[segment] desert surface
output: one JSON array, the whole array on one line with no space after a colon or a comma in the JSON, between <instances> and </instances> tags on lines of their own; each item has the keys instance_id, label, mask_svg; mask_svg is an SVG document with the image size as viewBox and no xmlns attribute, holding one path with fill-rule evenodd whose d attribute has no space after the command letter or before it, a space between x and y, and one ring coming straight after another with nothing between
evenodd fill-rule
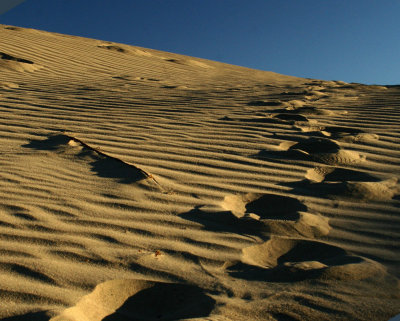
<instances>
[{"instance_id":1,"label":"desert surface","mask_svg":"<svg viewBox=\"0 0 400 321\"><path fill-rule=\"evenodd\" d=\"M215 321L242 320L388 320L400 311L400 86L380 86L300 78L127 45L10 26L0 25L0 321L210 320Z\"/></svg>"}]
</instances>

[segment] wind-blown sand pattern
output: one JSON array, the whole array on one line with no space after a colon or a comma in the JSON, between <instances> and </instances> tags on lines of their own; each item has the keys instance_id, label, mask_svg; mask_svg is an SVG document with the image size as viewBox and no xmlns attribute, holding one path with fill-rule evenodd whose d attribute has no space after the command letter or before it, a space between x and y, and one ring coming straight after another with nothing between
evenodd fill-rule
<instances>
[{"instance_id":1,"label":"wind-blown sand pattern","mask_svg":"<svg viewBox=\"0 0 400 321\"><path fill-rule=\"evenodd\" d=\"M400 188L400 86L370 86L333 81L311 80L244 68L155 50L22 28L0 26L0 321L208 320L387 320L400 312Z\"/></svg>"}]
</instances>

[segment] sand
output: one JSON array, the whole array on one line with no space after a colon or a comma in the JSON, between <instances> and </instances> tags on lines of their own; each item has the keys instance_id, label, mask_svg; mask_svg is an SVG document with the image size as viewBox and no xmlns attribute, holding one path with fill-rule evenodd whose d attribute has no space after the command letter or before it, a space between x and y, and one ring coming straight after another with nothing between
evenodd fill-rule
<instances>
[{"instance_id":1,"label":"sand","mask_svg":"<svg viewBox=\"0 0 400 321\"><path fill-rule=\"evenodd\" d=\"M387 320L400 312L400 99L400 86L377 86L298 78L133 46L9 26L0 27L0 321L213 320Z\"/></svg>"}]
</instances>

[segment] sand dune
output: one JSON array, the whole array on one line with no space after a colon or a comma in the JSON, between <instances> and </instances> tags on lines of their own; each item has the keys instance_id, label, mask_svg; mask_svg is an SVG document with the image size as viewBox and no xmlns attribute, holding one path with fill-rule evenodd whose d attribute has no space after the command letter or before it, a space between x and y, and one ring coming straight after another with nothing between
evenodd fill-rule
<instances>
[{"instance_id":1,"label":"sand dune","mask_svg":"<svg viewBox=\"0 0 400 321\"><path fill-rule=\"evenodd\" d=\"M400 86L372 86L292 77L139 47L9 26L0 27L0 321L209 320L387 320L400 312L400 184Z\"/></svg>"}]
</instances>

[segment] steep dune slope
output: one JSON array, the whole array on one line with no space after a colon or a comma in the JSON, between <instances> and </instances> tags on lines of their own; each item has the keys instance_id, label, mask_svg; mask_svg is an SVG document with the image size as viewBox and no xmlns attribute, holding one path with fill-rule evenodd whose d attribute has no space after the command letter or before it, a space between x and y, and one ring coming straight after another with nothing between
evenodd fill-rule
<instances>
[{"instance_id":1,"label":"steep dune slope","mask_svg":"<svg viewBox=\"0 0 400 321\"><path fill-rule=\"evenodd\" d=\"M244 68L191 57L115 43L0 25L0 320L80 321L127 320L385 320L400 312L400 187L400 88L304 79Z\"/></svg>"}]
</instances>

